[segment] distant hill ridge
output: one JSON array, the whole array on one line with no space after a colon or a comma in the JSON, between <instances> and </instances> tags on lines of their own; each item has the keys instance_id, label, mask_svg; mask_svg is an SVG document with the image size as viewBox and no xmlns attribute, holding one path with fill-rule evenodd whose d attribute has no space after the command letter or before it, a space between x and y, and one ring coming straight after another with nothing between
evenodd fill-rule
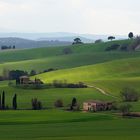
<instances>
[{"instance_id":1,"label":"distant hill ridge","mask_svg":"<svg viewBox=\"0 0 140 140\"><path fill-rule=\"evenodd\" d=\"M9 46L11 46L15 45L17 49L32 48L46 47L53 46L64 46L72 44L70 43L72 42L64 41L60 41L56 40L54 41L44 40L40 41L42 40L39 41L35 40L31 40L22 38L12 37L8 37L6 38L0 38L0 47L4 45Z\"/></svg>"}]
</instances>

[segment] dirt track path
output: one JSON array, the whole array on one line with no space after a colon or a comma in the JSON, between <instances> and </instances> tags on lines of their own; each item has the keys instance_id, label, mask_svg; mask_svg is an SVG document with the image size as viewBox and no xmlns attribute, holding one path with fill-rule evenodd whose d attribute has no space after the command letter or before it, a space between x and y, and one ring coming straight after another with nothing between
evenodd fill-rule
<instances>
[{"instance_id":1,"label":"dirt track path","mask_svg":"<svg viewBox=\"0 0 140 140\"><path fill-rule=\"evenodd\" d=\"M107 93L102 89L98 87L91 85L93 86L89 85L88 86L89 88L93 88L97 90L101 93L107 96L113 97L114 98L118 98L118 97L111 95Z\"/></svg>"}]
</instances>

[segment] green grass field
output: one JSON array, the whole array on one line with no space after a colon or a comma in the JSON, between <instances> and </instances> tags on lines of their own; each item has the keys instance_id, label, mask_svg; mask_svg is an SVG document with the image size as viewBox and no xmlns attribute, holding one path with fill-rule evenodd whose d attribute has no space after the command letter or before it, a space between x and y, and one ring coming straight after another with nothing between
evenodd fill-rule
<instances>
[{"instance_id":1,"label":"green grass field","mask_svg":"<svg viewBox=\"0 0 140 140\"><path fill-rule=\"evenodd\" d=\"M118 116L114 115L107 114L101 113L94 113L72 112L68 112L57 110L46 111L48 110L44 111L10 111L0 112L0 133L1 131L0 139L3 140L10 140L8 139L15 140L34 140L32 139L39 140L72 140L70 139L79 140L83 140L87 139L88 140L95 139L102 140L100 139L111 140L125 140L136 139L136 140L140 138L139 127L140 120L138 119L124 119Z\"/></svg>"},{"instance_id":2,"label":"green grass field","mask_svg":"<svg viewBox=\"0 0 140 140\"><path fill-rule=\"evenodd\" d=\"M17 94L18 102L18 109L31 109L31 102L32 98L37 98L42 101L43 107L46 108L54 108L54 102L58 99L59 99L63 100L65 108L68 104L70 104L73 97L76 97L78 101L78 102L81 106L82 107L83 102L87 100L93 99L110 100L108 101L112 100L113 101L115 99L109 96L106 96L102 94L98 91L93 88L77 89L56 89L58 88L52 89L32 90L29 90L11 87L9 87L7 86L7 82L3 83L1 83L0 90L2 91L4 90L6 94L6 106L7 104L10 108L12 104L12 98L15 93Z\"/></svg>"},{"instance_id":3,"label":"green grass field","mask_svg":"<svg viewBox=\"0 0 140 140\"><path fill-rule=\"evenodd\" d=\"M81 108L84 101L91 99L95 100L116 101L120 102L120 91L125 87L132 87L140 92L140 52L123 52L117 51L105 52L106 48L113 44L130 44L132 40L122 40L120 41L114 41L103 43L95 44L73 45L75 46L41 48L7 51L0 52L0 75L3 75L3 69L13 70L18 69L30 72L32 69L38 72L51 68L59 69L55 71L34 76L47 83L53 82L53 80L67 80L67 82L83 82L91 86L95 86L104 90L109 95L105 95L95 88L73 89L64 88L64 89L57 88L36 90L30 89L24 89L8 86L8 81L4 81L0 82L0 92L5 91L6 95L6 104L10 109L12 105L12 98L15 93L17 94L18 110L16 111L10 110L0 111L0 140L52 140L103 140L101 139L110 140L128 140L132 139L136 140L140 139L140 118L123 118L113 112L86 113L81 111L79 112L70 112L63 110L70 104L73 97L76 97ZM37 98L42 101L44 110L36 111L31 110L31 98ZM54 102L58 99L62 99L65 107L61 109L56 109L54 106ZM132 103L134 113L135 112L140 112L140 102ZM73 54L64 55L63 50L67 47L71 48ZM109 96L110 94L118 98L116 98Z\"/></svg>"}]
</instances>

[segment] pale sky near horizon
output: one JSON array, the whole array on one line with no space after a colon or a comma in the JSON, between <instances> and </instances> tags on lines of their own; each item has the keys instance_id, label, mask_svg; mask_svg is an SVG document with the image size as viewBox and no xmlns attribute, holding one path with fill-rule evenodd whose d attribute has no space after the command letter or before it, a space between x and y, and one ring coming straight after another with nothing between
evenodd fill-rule
<instances>
[{"instance_id":1,"label":"pale sky near horizon","mask_svg":"<svg viewBox=\"0 0 140 140\"><path fill-rule=\"evenodd\" d=\"M115 34L124 35L131 31L136 34L140 34L140 7L139 9L140 4L140 0L0 0L0 32L69 32L80 33L103 34Z\"/></svg>"}]
</instances>

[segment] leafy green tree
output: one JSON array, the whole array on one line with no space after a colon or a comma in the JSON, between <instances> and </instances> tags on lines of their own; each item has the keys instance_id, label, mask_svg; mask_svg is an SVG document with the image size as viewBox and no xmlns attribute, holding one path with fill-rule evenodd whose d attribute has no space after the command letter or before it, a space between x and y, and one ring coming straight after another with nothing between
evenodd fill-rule
<instances>
[{"instance_id":1,"label":"leafy green tree","mask_svg":"<svg viewBox=\"0 0 140 140\"><path fill-rule=\"evenodd\" d=\"M83 44L80 38L75 38L73 44L73 45L76 44Z\"/></svg>"},{"instance_id":2,"label":"leafy green tree","mask_svg":"<svg viewBox=\"0 0 140 140\"><path fill-rule=\"evenodd\" d=\"M111 41L115 39L115 37L114 36L110 36L109 35L108 40L112 40Z\"/></svg>"},{"instance_id":3,"label":"leafy green tree","mask_svg":"<svg viewBox=\"0 0 140 140\"><path fill-rule=\"evenodd\" d=\"M18 79L22 76L26 76L25 75L27 76L29 74L25 71L19 70L12 70L10 71L9 72L9 76L10 80L14 80Z\"/></svg>"},{"instance_id":4,"label":"leafy green tree","mask_svg":"<svg viewBox=\"0 0 140 140\"><path fill-rule=\"evenodd\" d=\"M139 100L140 95L136 90L132 88L127 87L125 88L121 91L121 95L123 99L123 101L130 102L135 102Z\"/></svg>"}]
</instances>

